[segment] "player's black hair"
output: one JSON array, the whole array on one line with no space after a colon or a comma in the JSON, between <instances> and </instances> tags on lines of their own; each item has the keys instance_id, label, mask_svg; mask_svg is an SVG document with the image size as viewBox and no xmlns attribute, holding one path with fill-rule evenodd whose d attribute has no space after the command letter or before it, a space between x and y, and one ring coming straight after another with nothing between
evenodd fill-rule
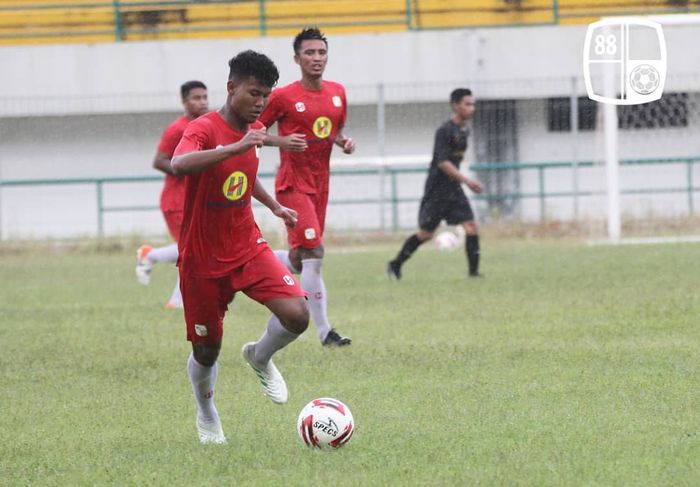
<instances>
[{"instance_id":1,"label":"player's black hair","mask_svg":"<svg viewBox=\"0 0 700 487\"><path fill-rule=\"evenodd\" d=\"M305 40L322 40L328 48L328 43L326 38L320 30L316 27L310 27L302 30L295 38L293 43L293 47L295 54L298 54L301 47L302 42Z\"/></svg>"},{"instance_id":2,"label":"player's black hair","mask_svg":"<svg viewBox=\"0 0 700 487\"><path fill-rule=\"evenodd\" d=\"M454 90L453 90L450 95L450 103L457 103L461 101L463 97L468 96L472 96L472 93L470 89L466 88L458 88Z\"/></svg>"},{"instance_id":3,"label":"player's black hair","mask_svg":"<svg viewBox=\"0 0 700 487\"><path fill-rule=\"evenodd\" d=\"M182 100L185 100L189 94L191 90L198 88L207 89L206 85L202 81L193 80L192 81L188 81L182 84L180 88L181 96Z\"/></svg>"},{"instance_id":4,"label":"player's black hair","mask_svg":"<svg viewBox=\"0 0 700 487\"><path fill-rule=\"evenodd\" d=\"M270 88L275 86L279 78L279 73L277 68L273 61L265 55L251 50L245 50L229 60L229 64L230 70L228 79L238 81L252 77L256 78L262 84Z\"/></svg>"}]
</instances>

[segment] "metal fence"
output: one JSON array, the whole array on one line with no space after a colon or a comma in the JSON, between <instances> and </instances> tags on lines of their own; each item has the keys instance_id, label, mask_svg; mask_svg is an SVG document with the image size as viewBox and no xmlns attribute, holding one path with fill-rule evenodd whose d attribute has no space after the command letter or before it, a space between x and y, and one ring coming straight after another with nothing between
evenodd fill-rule
<instances>
[{"instance_id":1,"label":"metal fence","mask_svg":"<svg viewBox=\"0 0 700 487\"><path fill-rule=\"evenodd\" d=\"M400 167L383 165L374 167L334 169L330 175L337 186L350 178L361 181L378 181L376 195L357 191L357 197L347 197L341 190L331 194L329 209L351 205L364 208L363 213L373 213L379 223L363 229L389 233L413 226L402 223L400 215L403 206L410 205L415 206L421 197L420 193L403 194L401 190L402 178L422 178L426 172L426 166L409 166ZM473 195L472 199L485 207L496 201L509 200L517 206L529 201L537 202L540 222L547 220L547 205L554 200L605 196L605 188L565 190L547 186L547 173L556 170L594 168L598 164L592 161L579 161L575 166L566 160L561 162L495 163L473 165L469 168L480 176L503 171L518 171L523 179L533 180L532 190L509 193ZM102 238L106 233L105 216L111 213L136 212L158 212L158 205L131 204L127 201L121 201L117 204L107 204L104 196L106 187L127 184L152 184L162 180L161 176L136 176L131 177L116 177L53 179L0 180L0 189L5 190L12 188L36 188L38 193L45 186L89 186L95 189L95 234ZM695 212L695 193L700 192L700 187L695 182L694 171L700 161L700 156L689 158L621 160L622 167L631 167L680 165L685 167L684 176L668 184L622 189L621 195L643 195L684 194L686 214L691 215ZM260 173L259 178L273 178L274 173ZM0 216L3 212L2 196L0 192ZM343 228L342 224L335 223L335 228Z\"/></svg>"}]
</instances>

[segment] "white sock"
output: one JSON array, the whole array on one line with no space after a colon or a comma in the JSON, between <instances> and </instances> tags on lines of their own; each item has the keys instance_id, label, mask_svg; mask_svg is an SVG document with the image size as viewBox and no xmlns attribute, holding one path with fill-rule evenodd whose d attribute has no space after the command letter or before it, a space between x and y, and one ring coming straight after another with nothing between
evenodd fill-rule
<instances>
[{"instance_id":1,"label":"white sock","mask_svg":"<svg viewBox=\"0 0 700 487\"><path fill-rule=\"evenodd\" d=\"M295 269L289 258L289 250L275 250L274 253L278 260L280 260L287 268L291 272L297 274L300 272L298 269Z\"/></svg>"},{"instance_id":2,"label":"white sock","mask_svg":"<svg viewBox=\"0 0 700 487\"><path fill-rule=\"evenodd\" d=\"M183 308L183 302L181 293L180 288L180 279L178 274L178 277L174 288L170 298L168 304L176 308Z\"/></svg>"},{"instance_id":3,"label":"white sock","mask_svg":"<svg viewBox=\"0 0 700 487\"><path fill-rule=\"evenodd\" d=\"M197 404L198 416L203 422L210 423L218 420L218 412L214 404L214 392L217 376L218 366L218 362L211 367L207 367L203 366L197 362L191 353L188 359L188 374Z\"/></svg>"},{"instance_id":4,"label":"white sock","mask_svg":"<svg viewBox=\"0 0 700 487\"><path fill-rule=\"evenodd\" d=\"M302 259L302 269L300 277L300 282L302 287L308 294L308 302L310 314L316 328L318 337L322 342L326 337L327 333L331 330L327 315L327 301L325 284L321 276L322 259Z\"/></svg>"},{"instance_id":5,"label":"white sock","mask_svg":"<svg viewBox=\"0 0 700 487\"><path fill-rule=\"evenodd\" d=\"M265 332L262 336L254 345L255 361L260 365L266 365L275 353L297 339L301 335L292 332L286 329L275 315L271 315Z\"/></svg>"},{"instance_id":6,"label":"white sock","mask_svg":"<svg viewBox=\"0 0 700 487\"><path fill-rule=\"evenodd\" d=\"M178 257L178 248L177 244L172 244L164 247L154 248L148 253L148 259L152 262L176 262Z\"/></svg>"}]
</instances>

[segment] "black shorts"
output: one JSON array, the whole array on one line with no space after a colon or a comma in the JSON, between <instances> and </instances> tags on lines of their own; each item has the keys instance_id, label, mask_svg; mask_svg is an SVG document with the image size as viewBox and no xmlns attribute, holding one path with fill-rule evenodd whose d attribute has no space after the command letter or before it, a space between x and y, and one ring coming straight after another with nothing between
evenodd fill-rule
<instances>
[{"instance_id":1,"label":"black shorts","mask_svg":"<svg viewBox=\"0 0 700 487\"><path fill-rule=\"evenodd\" d=\"M463 222L473 220L474 216L470 203L466 195L462 194L461 197L456 197L449 199L438 199L425 195L421 201L419 213L419 228L426 231L433 232L439 225L442 220L445 220L447 224L452 225L460 224Z\"/></svg>"}]
</instances>

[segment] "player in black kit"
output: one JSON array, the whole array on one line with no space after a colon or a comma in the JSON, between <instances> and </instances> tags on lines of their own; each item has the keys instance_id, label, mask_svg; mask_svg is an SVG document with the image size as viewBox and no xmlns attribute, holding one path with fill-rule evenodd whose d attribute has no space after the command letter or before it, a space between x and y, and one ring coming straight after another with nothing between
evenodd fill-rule
<instances>
[{"instance_id":1,"label":"player in black kit","mask_svg":"<svg viewBox=\"0 0 700 487\"><path fill-rule=\"evenodd\" d=\"M417 249L421 244L431 239L440 222L444 220L450 225L462 224L466 234L465 245L470 277L479 277L479 237L470 203L461 186L462 182L477 194L484 190L479 182L464 175L458 170L467 147L469 132L466 122L473 117L475 109L475 99L469 89L459 87L450 94L450 103L453 114L451 118L439 127L436 132L433 156L419 212L419 230L405 241L396 258L387 264L387 271L390 278L396 280L401 279L401 266Z\"/></svg>"}]
</instances>

